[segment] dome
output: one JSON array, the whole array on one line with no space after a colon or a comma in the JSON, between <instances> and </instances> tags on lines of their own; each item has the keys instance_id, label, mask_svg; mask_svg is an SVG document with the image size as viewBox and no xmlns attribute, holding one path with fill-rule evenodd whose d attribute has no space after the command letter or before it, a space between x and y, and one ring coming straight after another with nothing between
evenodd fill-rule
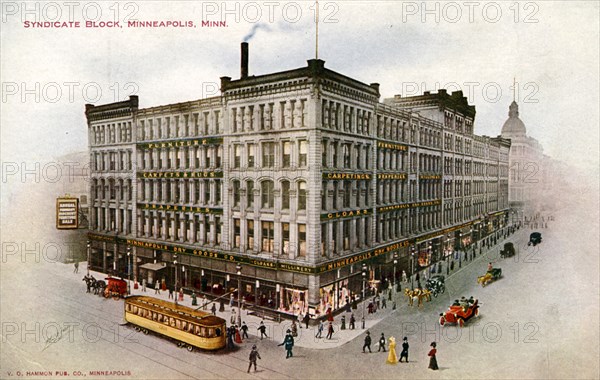
<instances>
[{"instance_id":1,"label":"dome","mask_svg":"<svg viewBox=\"0 0 600 380\"><path fill-rule=\"evenodd\" d=\"M525 125L519 117L518 105L514 100L509 107L509 117L504 124L502 128L501 135L506 138L509 135L526 135L526 129Z\"/></svg>"}]
</instances>

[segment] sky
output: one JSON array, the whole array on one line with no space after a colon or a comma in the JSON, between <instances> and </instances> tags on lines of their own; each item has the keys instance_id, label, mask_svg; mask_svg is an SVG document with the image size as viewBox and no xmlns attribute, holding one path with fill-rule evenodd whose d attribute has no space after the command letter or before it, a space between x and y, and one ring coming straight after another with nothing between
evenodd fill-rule
<instances>
[{"instance_id":1,"label":"sky","mask_svg":"<svg viewBox=\"0 0 600 380\"><path fill-rule=\"evenodd\" d=\"M315 57L314 1L287 2L181 1L18 2L2 1L1 44L1 76L2 88L0 144L4 185L10 183L11 173L39 161L42 168L56 157L87 149L85 103L102 104L127 99L130 94L138 94L142 108L197 99L218 94L219 77L239 77L239 43L250 34L250 75L258 75L306 66L306 60ZM444 88L463 91L477 110L475 133L491 136L499 135L514 95L529 135L540 141L545 153L597 178L599 162L599 5L598 1L469 2L352 1L319 1L319 56L328 68L366 83L379 82L382 99L397 94L412 95ZM140 28L128 27L126 20L192 22L195 27L170 27ZM32 22L80 22L79 28L33 27ZM85 27L86 20L100 22L120 20L117 27ZM203 21L226 21L226 27L201 27ZM517 91L512 88L515 78Z\"/></svg>"}]
</instances>

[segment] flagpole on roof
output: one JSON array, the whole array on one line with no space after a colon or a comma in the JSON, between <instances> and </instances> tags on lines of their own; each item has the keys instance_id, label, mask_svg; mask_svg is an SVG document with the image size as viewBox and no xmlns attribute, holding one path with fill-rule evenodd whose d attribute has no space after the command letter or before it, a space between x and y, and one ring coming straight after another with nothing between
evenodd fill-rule
<instances>
[{"instance_id":1,"label":"flagpole on roof","mask_svg":"<svg viewBox=\"0 0 600 380\"><path fill-rule=\"evenodd\" d=\"M318 43L319 23L319 7L318 0L316 0L315 3L315 9L316 7L315 14L316 31L315 40L315 59L318 59Z\"/></svg>"}]
</instances>

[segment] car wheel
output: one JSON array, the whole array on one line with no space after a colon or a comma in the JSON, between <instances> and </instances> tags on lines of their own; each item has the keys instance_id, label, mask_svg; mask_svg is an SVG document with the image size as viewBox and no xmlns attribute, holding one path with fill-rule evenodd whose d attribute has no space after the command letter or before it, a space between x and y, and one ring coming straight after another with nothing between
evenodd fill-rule
<instances>
[{"instance_id":1,"label":"car wheel","mask_svg":"<svg viewBox=\"0 0 600 380\"><path fill-rule=\"evenodd\" d=\"M474 312L474 314L476 317L479 316L479 308L477 307Z\"/></svg>"},{"instance_id":2,"label":"car wheel","mask_svg":"<svg viewBox=\"0 0 600 380\"><path fill-rule=\"evenodd\" d=\"M150 334L148 333L150 332L146 329L143 329L143 333L146 335Z\"/></svg>"},{"instance_id":3,"label":"car wheel","mask_svg":"<svg viewBox=\"0 0 600 380\"><path fill-rule=\"evenodd\" d=\"M445 322L445 318L443 316L441 317L440 318L439 322L441 326L444 326Z\"/></svg>"},{"instance_id":4,"label":"car wheel","mask_svg":"<svg viewBox=\"0 0 600 380\"><path fill-rule=\"evenodd\" d=\"M458 318L457 323L461 328L464 326L464 320L462 318Z\"/></svg>"},{"instance_id":5,"label":"car wheel","mask_svg":"<svg viewBox=\"0 0 600 380\"><path fill-rule=\"evenodd\" d=\"M188 344L187 347L186 347L189 352L192 352L193 350L193 346Z\"/></svg>"}]
</instances>

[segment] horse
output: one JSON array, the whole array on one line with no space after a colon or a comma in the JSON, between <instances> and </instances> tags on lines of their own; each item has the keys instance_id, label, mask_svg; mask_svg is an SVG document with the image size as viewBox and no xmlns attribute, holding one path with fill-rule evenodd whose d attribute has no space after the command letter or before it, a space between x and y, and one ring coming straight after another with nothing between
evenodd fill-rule
<instances>
[{"instance_id":1,"label":"horse","mask_svg":"<svg viewBox=\"0 0 600 380\"><path fill-rule=\"evenodd\" d=\"M431 291L427 289L423 289L422 292L422 293L419 297L419 303L422 304L422 300L420 299L424 298L428 301L426 302L431 302Z\"/></svg>"},{"instance_id":2,"label":"horse","mask_svg":"<svg viewBox=\"0 0 600 380\"><path fill-rule=\"evenodd\" d=\"M488 282L492 281L492 277L491 273L486 273L486 274L482 276L478 276L477 281L477 283L482 285L483 288Z\"/></svg>"},{"instance_id":3,"label":"horse","mask_svg":"<svg viewBox=\"0 0 600 380\"><path fill-rule=\"evenodd\" d=\"M94 280L93 288L94 290L94 294L101 295L103 295L103 293L106 287L106 285L105 281L101 280Z\"/></svg>"},{"instance_id":4,"label":"horse","mask_svg":"<svg viewBox=\"0 0 600 380\"><path fill-rule=\"evenodd\" d=\"M418 307L422 305L422 302L421 298L423 290L417 288L417 289L410 290L407 288L405 288L405 294L409 299L409 306L413 306L415 298L417 301Z\"/></svg>"}]
</instances>

